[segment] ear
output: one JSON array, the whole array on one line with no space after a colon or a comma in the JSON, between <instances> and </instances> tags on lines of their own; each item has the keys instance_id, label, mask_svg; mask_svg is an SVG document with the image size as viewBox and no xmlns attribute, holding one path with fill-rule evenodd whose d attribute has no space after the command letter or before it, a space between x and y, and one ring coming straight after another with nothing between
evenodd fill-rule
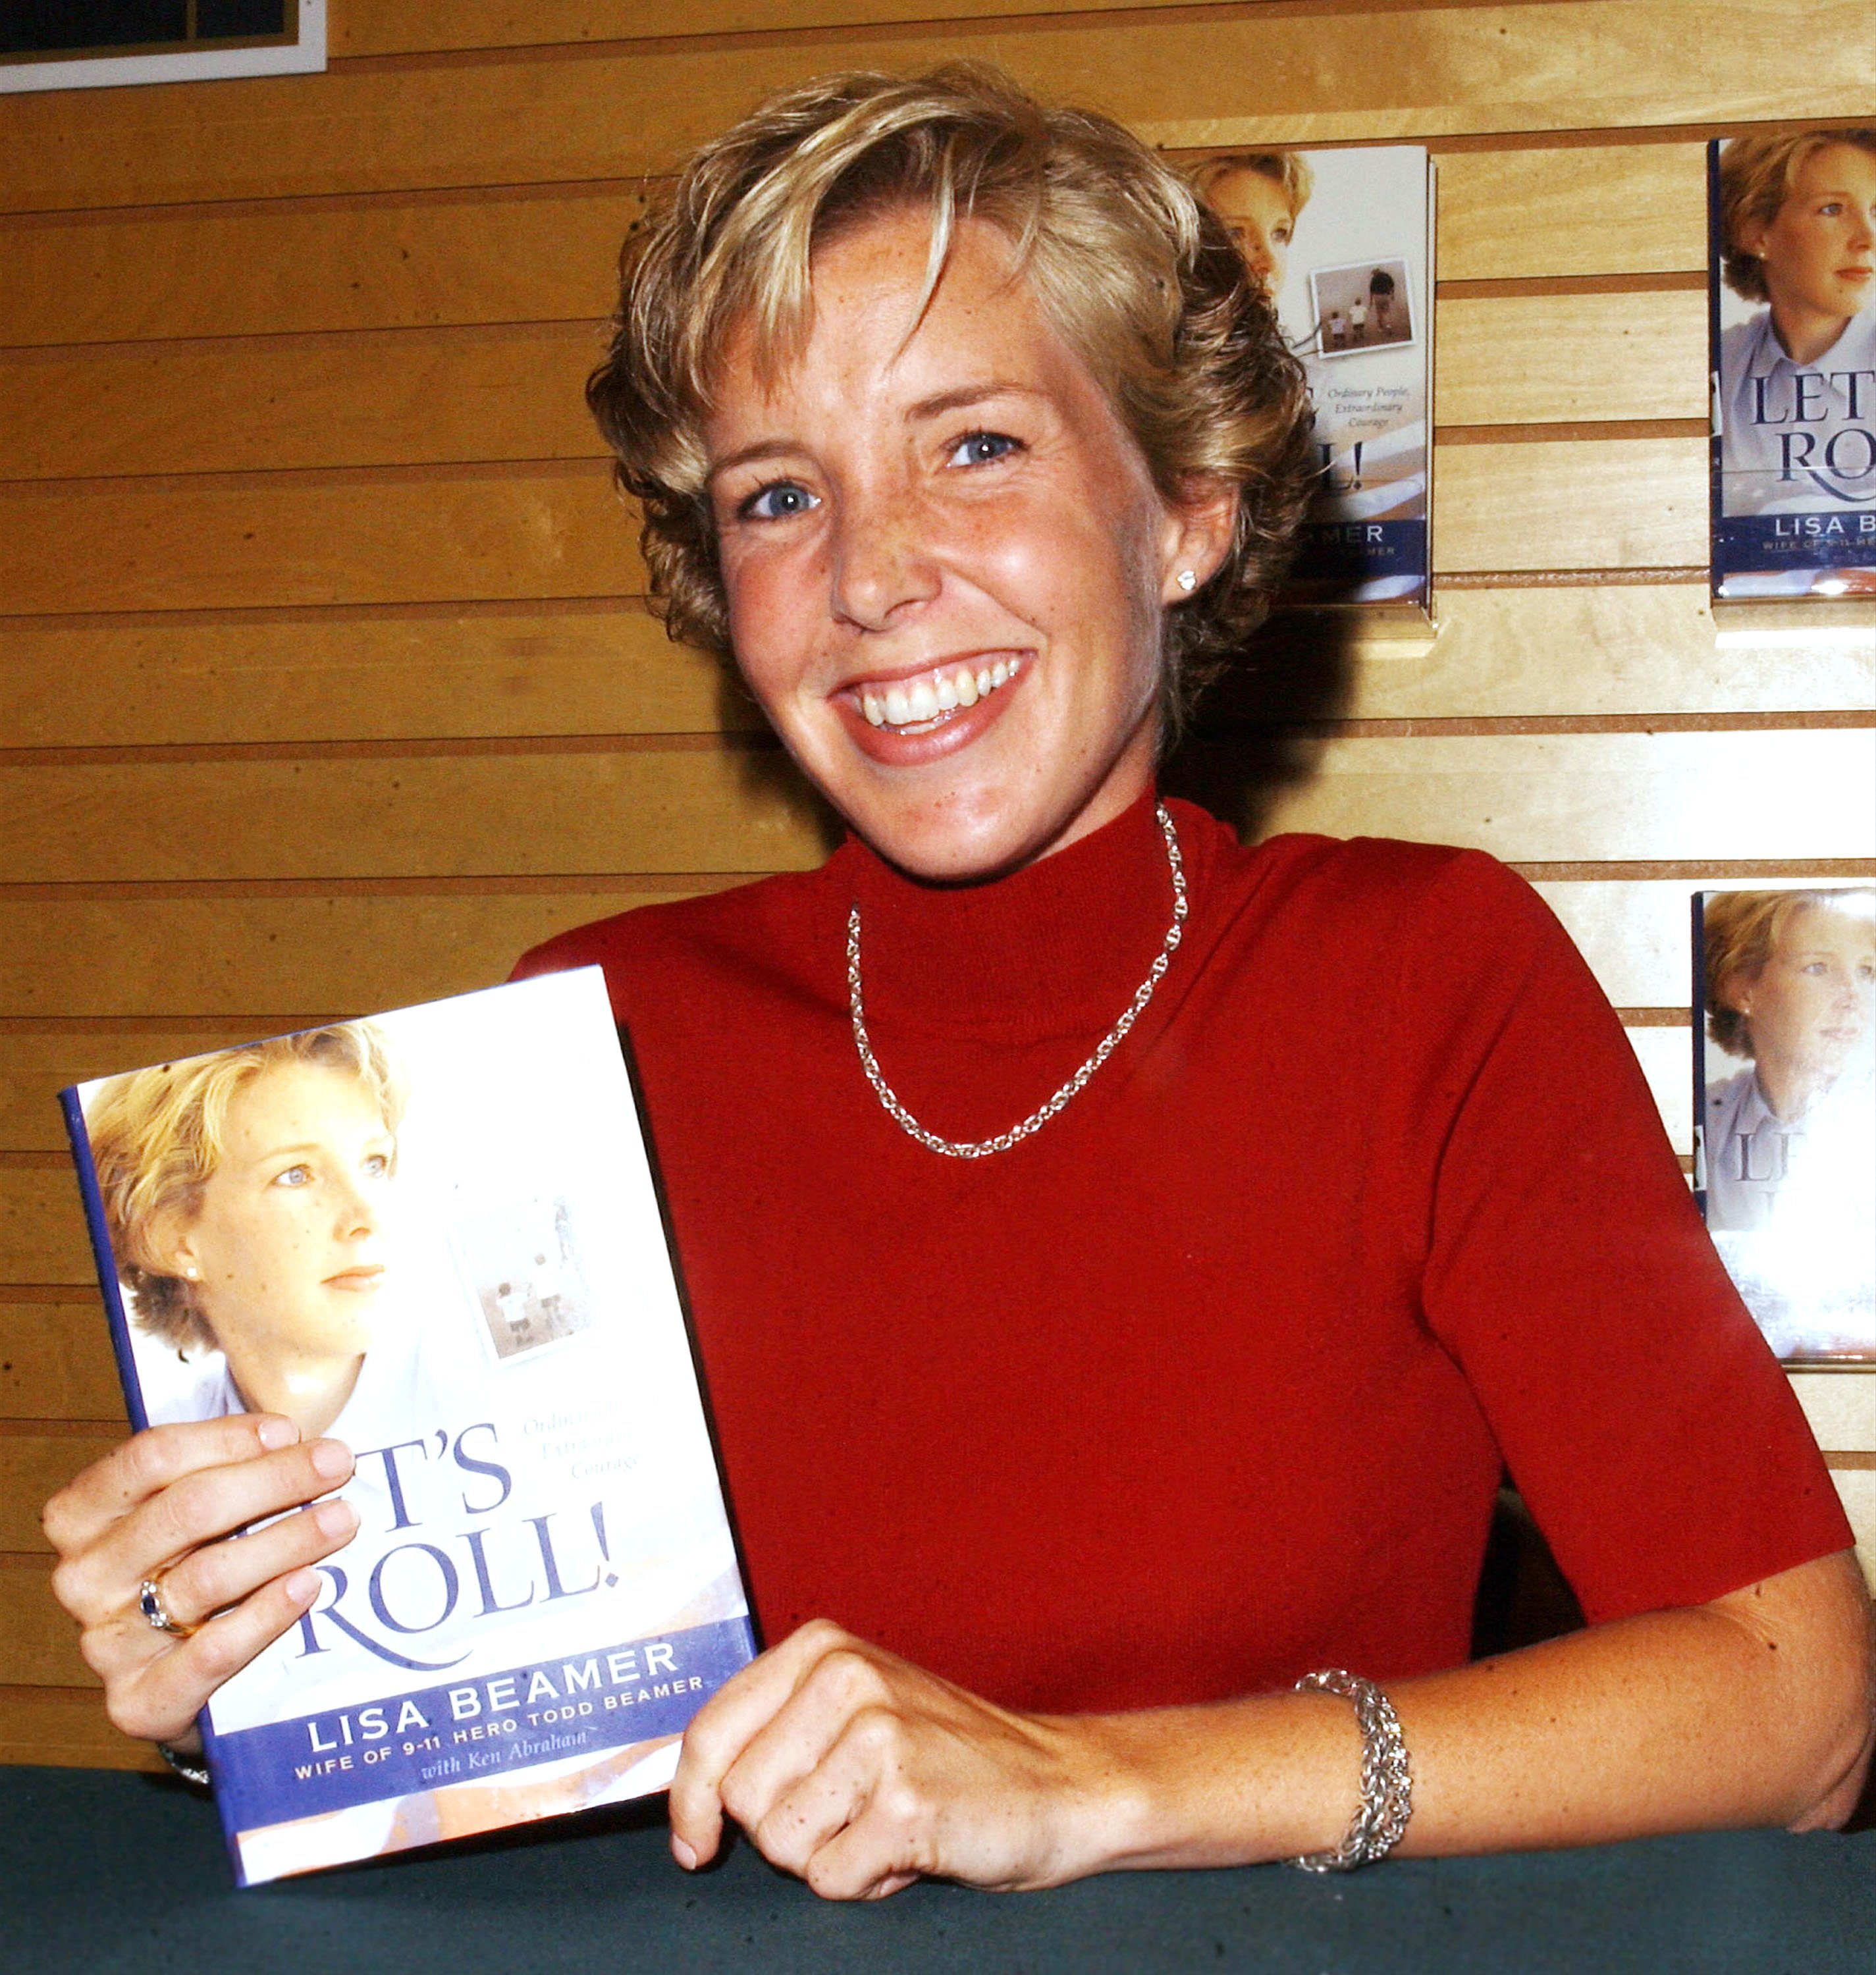
<instances>
[{"instance_id":1,"label":"ear","mask_svg":"<svg viewBox=\"0 0 1876 1975\"><path fill-rule=\"evenodd\" d=\"M1736 969L1722 977L1716 986L1715 998L1719 1005L1743 1017L1749 1018L1752 978L1743 970Z\"/></svg>"},{"instance_id":2,"label":"ear","mask_svg":"<svg viewBox=\"0 0 1876 1975\"><path fill-rule=\"evenodd\" d=\"M192 1228L179 1214L173 1211L159 1215L150 1227L146 1247L148 1260L144 1265L162 1274L190 1281L201 1280L202 1262L193 1241Z\"/></svg>"},{"instance_id":3,"label":"ear","mask_svg":"<svg viewBox=\"0 0 1876 1975\"><path fill-rule=\"evenodd\" d=\"M1162 603L1168 606L1186 600L1215 575L1230 550L1235 532L1240 492L1235 483L1213 475L1194 476L1185 483L1176 502L1168 502L1161 538L1160 587Z\"/></svg>"}]
</instances>

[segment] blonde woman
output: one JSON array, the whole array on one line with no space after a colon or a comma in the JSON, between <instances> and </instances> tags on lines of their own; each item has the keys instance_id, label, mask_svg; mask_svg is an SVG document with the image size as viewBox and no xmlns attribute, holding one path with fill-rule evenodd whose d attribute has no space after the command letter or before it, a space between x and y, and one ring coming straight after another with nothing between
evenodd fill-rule
<instances>
[{"instance_id":1,"label":"blonde woman","mask_svg":"<svg viewBox=\"0 0 1876 1975\"><path fill-rule=\"evenodd\" d=\"M697 1715L670 1796L673 1853L700 1865L733 1817L767 1856L830 1897L879 1897L924 1874L1017 1888L1107 1869L1565 1845L1702 1825L1840 1821L1856 1799L1870 1737L1866 1603L1842 1517L1787 1388L1715 1261L1621 1030L1558 928L1519 882L1473 853L1289 837L1246 850L1200 810L1156 798L1158 752L1195 685L1256 628L1306 494L1308 416L1297 369L1223 227L1153 152L1101 117L1040 107L993 71L836 77L787 92L703 150L627 255L617 339L589 394L646 518L645 552L671 629L729 654L785 745L851 833L823 869L635 914L550 942L523 971L600 961L638 1062L767 1651ZM92 1627L119 1614L164 1517L211 1539L214 1517L124 1452L82 1477L48 1512L68 1604ZM1480 1552L1507 1458L1595 1623L1506 1660L1465 1663ZM285 1470L206 1437L169 1456L232 1501L284 1486ZM193 1709L217 1673L168 1645L173 1709ZM231 1651L278 1622L265 1585L225 1618ZM130 1708L125 1725L161 1733L178 1714Z\"/></svg>"},{"instance_id":2,"label":"blonde woman","mask_svg":"<svg viewBox=\"0 0 1876 1975\"><path fill-rule=\"evenodd\" d=\"M1194 190L1220 219L1253 278L1274 303L1283 284L1296 226L1313 191L1313 176L1307 159L1293 150L1256 150L1220 155L1206 160L1191 173Z\"/></svg>"}]
</instances>

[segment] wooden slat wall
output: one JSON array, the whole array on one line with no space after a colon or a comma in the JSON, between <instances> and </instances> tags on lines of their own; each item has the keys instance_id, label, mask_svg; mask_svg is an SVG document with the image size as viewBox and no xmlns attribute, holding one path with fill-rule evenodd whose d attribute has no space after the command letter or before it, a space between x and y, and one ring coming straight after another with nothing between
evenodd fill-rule
<instances>
[{"instance_id":1,"label":"wooden slat wall","mask_svg":"<svg viewBox=\"0 0 1876 1975\"><path fill-rule=\"evenodd\" d=\"M1687 1151L1684 944L1687 894L1703 884L1847 879L1870 870L1873 610L1713 619L1705 600L1702 139L1726 123L1876 116L1876 50L1864 0L1552 0L1500 5L1273 0L697 0L681 12L639 0L331 0L332 69L324 77L10 97L0 107L0 656L6 687L0 829L0 1759L132 1764L49 1598L37 1503L121 1428L122 1417L51 1095L63 1083L193 1048L486 984L548 932L648 899L816 861L828 826L713 665L667 646L639 609L637 556L578 396L600 337L615 247L656 174L765 89L830 67L992 58L1043 90L1107 107L1176 153L1246 142L1429 141L1440 155L1436 482L1440 633L1431 650L1368 639L1338 718L1292 734L1292 777L1262 803L1262 826L1387 831L1483 845L1525 868L1558 911L1624 1016L1677 1147ZM1876 1376L1807 1374L1795 1381L1861 1526L1876 1540ZM1226 697L1209 752L1228 772L1256 688Z\"/></svg>"}]
</instances>

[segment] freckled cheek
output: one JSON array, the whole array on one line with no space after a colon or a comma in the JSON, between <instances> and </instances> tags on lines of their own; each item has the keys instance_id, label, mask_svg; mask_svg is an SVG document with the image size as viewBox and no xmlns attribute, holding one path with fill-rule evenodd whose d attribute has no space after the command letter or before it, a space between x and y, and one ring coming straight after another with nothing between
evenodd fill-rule
<instances>
[{"instance_id":1,"label":"freckled cheek","mask_svg":"<svg viewBox=\"0 0 1876 1975\"><path fill-rule=\"evenodd\" d=\"M805 636L825 616L824 600L817 607L812 583L801 571L778 560L748 560L731 577L726 571L730 637L736 662L752 691L765 702L791 691L805 673L811 647Z\"/></svg>"}]
</instances>

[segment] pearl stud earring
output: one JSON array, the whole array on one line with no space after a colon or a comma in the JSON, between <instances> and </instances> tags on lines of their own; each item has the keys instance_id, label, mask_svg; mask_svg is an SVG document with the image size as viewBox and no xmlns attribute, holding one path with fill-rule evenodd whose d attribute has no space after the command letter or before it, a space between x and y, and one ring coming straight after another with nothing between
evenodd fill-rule
<instances>
[{"instance_id":1,"label":"pearl stud earring","mask_svg":"<svg viewBox=\"0 0 1876 1975\"><path fill-rule=\"evenodd\" d=\"M1190 568L1179 571L1177 580L1180 587L1183 592L1190 593L1195 589L1197 581L1196 572Z\"/></svg>"}]
</instances>

